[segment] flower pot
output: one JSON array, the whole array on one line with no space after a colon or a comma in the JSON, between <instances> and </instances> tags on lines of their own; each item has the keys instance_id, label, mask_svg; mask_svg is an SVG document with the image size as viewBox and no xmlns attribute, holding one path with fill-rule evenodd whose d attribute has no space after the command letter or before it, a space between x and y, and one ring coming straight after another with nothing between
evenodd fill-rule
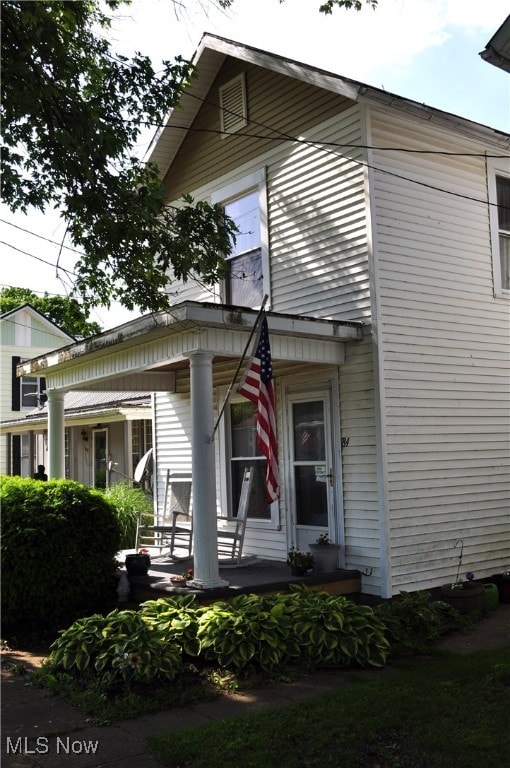
<instances>
[{"instance_id":1,"label":"flower pot","mask_svg":"<svg viewBox=\"0 0 510 768\"><path fill-rule=\"evenodd\" d=\"M125 564L128 575L135 576L147 575L151 563L149 554L132 554L125 557Z\"/></svg>"},{"instance_id":2,"label":"flower pot","mask_svg":"<svg viewBox=\"0 0 510 768\"><path fill-rule=\"evenodd\" d=\"M484 585L478 582L471 582L466 584L461 588L454 589L451 585L444 585L441 589L441 599L446 602L457 610L462 614L466 614L472 611L477 610L484 613L486 608L485 601L485 594Z\"/></svg>"},{"instance_id":3,"label":"flower pot","mask_svg":"<svg viewBox=\"0 0 510 768\"><path fill-rule=\"evenodd\" d=\"M317 573L324 573L331 572L338 568L338 562L340 550L340 545L336 544L320 545L314 544L310 544L309 547L315 559L315 569Z\"/></svg>"},{"instance_id":4,"label":"flower pot","mask_svg":"<svg viewBox=\"0 0 510 768\"><path fill-rule=\"evenodd\" d=\"M309 567L305 566L292 566L290 567L291 573L292 575L297 576L304 576L310 569Z\"/></svg>"},{"instance_id":5,"label":"flower pot","mask_svg":"<svg viewBox=\"0 0 510 768\"><path fill-rule=\"evenodd\" d=\"M491 582L496 584L498 590L499 598L499 603L510 603L510 576L499 574L497 574L491 577Z\"/></svg>"}]
</instances>

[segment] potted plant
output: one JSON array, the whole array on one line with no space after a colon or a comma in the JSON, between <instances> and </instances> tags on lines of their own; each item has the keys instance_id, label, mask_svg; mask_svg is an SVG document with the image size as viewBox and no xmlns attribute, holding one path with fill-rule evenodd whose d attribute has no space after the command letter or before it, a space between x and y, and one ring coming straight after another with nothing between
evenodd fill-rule
<instances>
[{"instance_id":1,"label":"potted plant","mask_svg":"<svg viewBox=\"0 0 510 768\"><path fill-rule=\"evenodd\" d=\"M314 568L315 559L311 552L307 551L302 551L292 547L291 548L288 553L287 562L293 575L302 576Z\"/></svg>"},{"instance_id":2,"label":"potted plant","mask_svg":"<svg viewBox=\"0 0 510 768\"><path fill-rule=\"evenodd\" d=\"M128 575L133 576L147 575L149 569L151 564L150 555L148 549L142 548L136 553L127 555L125 559L125 564Z\"/></svg>"},{"instance_id":3,"label":"potted plant","mask_svg":"<svg viewBox=\"0 0 510 768\"><path fill-rule=\"evenodd\" d=\"M180 575L171 577L171 583L178 585L186 585L187 581L192 580L193 578L193 571L190 567L188 570L184 572Z\"/></svg>"},{"instance_id":4,"label":"potted plant","mask_svg":"<svg viewBox=\"0 0 510 768\"><path fill-rule=\"evenodd\" d=\"M452 606L462 614L466 614L474 610L485 612L486 604L484 586L481 582L476 581L472 572L467 572L465 580L457 578L455 582L441 586L441 596L442 600Z\"/></svg>"},{"instance_id":5,"label":"potted plant","mask_svg":"<svg viewBox=\"0 0 510 768\"><path fill-rule=\"evenodd\" d=\"M458 539L453 546L460 549L458 560L456 579L453 583L441 586L441 596L442 600L464 614L474 610L485 612L485 593L483 583L475 581L474 573L470 572L466 573L466 581L459 578L459 574L463 557L463 539Z\"/></svg>"},{"instance_id":6,"label":"potted plant","mask_svg":"<svg viewBox=\"0 0 510 768\"><path fill-rule=\"evenodd\" d=\"M315 564L317 572L321 573L334 571L338 566L338 561L340 546L332 541L329 536L328 532L319 535L315 542L310 545L310 549L315 559Z\"/></svg>"}]
</instances>

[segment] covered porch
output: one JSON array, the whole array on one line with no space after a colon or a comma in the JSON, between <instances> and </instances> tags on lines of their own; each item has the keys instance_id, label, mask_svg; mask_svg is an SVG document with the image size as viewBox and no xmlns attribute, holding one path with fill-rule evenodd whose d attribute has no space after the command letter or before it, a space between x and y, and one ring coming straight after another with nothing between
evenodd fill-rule
<instances>
[{"instance_id":1,"label":"covered porch","mask_svg":"<svg viewBox=\"0 0 510 768\"><path fill-rule=\"evenodd\" d=\"M362 591L362 574L355 570L339 569L329 573L311 573L305 576L292 576L286 563L256 558L252 558L240 567L226 566L219 562L219 575L225 585L207 589L202 589L190 582L178 586L171 579L194 568L193 558L184 558L177 561L164 556L153 559L147 576L129 576L130 591L129 596L129 604L139 604L144 601L170 597L177 594L194 594L197 601L206 602L229 599L242 594L269 594L286 592L291 584L302 584L311 588L324 590L330 594L348 596L352 599Z\"/></svg>"},{"instance_id":2,"label":"covered porch","mask_svg":"<svg viewBox=\"0 0 510 768\"><path fill-rule=\"evenodd\" d=\"M202 591L229 587L229 576L220 571L217 548L217 521L218 501L215 450L215 420L213 376L214 369L230 366L233 372L245 349L258 313L244 308L184 301L168 311L146 316L99 335L34 359L19 366L17 375L45 375L48 399L48 431L49 477L64 477L64 393L73 390L107 391L112 390L156 392L172 395L177 392L178 377L184 371L189 382L191 469L193 489L193 586ZM345 362L345 345L362 339L361 323L334 321L268 312L267 317L273 362L277 373L278 364L297 371L311 365L334 370ZM153 458L158 463L157 447Z\"/></svg>"}]
</instances>

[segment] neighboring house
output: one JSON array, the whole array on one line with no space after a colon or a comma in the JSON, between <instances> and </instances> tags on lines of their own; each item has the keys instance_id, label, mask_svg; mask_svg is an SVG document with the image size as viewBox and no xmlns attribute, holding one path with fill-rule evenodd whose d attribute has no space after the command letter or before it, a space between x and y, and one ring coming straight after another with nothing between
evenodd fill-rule
<instances>
[{"instance_id":1,"label":"neighboring house","mask_svg":"<svg viewBox=\"0 0 510 768\"><path fill-rule=\"evenodd\" d=\"M0 315L0 421L18 419L31 412L35 407L43 405L45 398L45 378L36 375L16 377L16 367L19 363L63 346L75 340L27 303L15 309ZM0 473L5 472L30 476L34 474L38 464L45 464L45 447L42 439L26 433L0 439Z\"/></svg>"},{"instance_id":2,"label":"neighboring house","mask_svg":"<svg viewBox=\"0 0 510 768\"><path fill-rule=\"evenodd\" d=\"M65 431L65 477L92 486L101 488L123 481L132 481L135 469L142 456L152 447L152 406L150 393L122 392L67 392L64 397ZM37 448L33 463L48 466L48 409L45 403L39 408L29 411L24 418L7 420L0 424L0 434L7 436L8 443L32 445ZM35 470L32 462L24 460L19 467L15 452L11 450L11 463L6 468L7 474L33 475Z\"/></svg>"},{"instance_id":3,"label":"neighboring house","mask_svg":"<svg viewBox=\"0 0 510 768\"><path fill-rule=\"evenodd\" d=\"M257 473L244 552L284 561L290 545L307 548L324 531L342 545L340 565L363 572L362 591L381 596L438 586L455 578L458 560L457 540L463 539L463 568L483 577L510 566L509 404L510 234L510 137L502 132L328 72L207 34L195 55L198 72L157 138L150 158L159 165L170 204L177 204L183 193L222 204L240 227L229 279L210 292L193 281L171 288L176 301L171 311L147 316L19 367L21 374L45 374L49 399L50 467L55 474L64 472L64 425L62 391L140 388L154 393L156 503L162 509L166 470L193 470L195 580L206 588L220 584L215 541L217 512L227 519L235 514L243 467L251 464ZM281 485L280 500L267 506L262 495L263 464L254 440L255 419L252 403L233 394L212 440L214 426L264 294L268 294L268 318L275 382Z\"/></svg>"}]
</instances>

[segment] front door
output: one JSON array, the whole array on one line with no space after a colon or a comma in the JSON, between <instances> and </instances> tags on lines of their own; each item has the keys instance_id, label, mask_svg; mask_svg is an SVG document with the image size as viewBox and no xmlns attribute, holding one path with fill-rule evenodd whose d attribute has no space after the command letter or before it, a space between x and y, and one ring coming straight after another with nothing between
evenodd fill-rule
<instances>
[{"instance_id":1,"label":"front door","mask_svg":"<svg viewBox=\"0 0 510 768\"><path fill-rule=\"evenodd\" d=\"M108 434L106 429L93 429L93 468L94 472L93 481L93 486L96 488L105 489L108 485L107 481L108 477L107 468L108 442Z\"/></svg>"},{"instance_id":2,"label":"front door","mask_svg":"<svg viewBox=\"0 0 510 768\"><path fill-rule=\"evenodd\" d=\"M334 512L334 474L331 423L331 402L330 393L324 391L311 394L291 396L289 400L291 491L292 540L290 543L299 549L307 550L320 534L327 533L332 539L336 539L336 524Z\"/></svg>"}]
</instances>

